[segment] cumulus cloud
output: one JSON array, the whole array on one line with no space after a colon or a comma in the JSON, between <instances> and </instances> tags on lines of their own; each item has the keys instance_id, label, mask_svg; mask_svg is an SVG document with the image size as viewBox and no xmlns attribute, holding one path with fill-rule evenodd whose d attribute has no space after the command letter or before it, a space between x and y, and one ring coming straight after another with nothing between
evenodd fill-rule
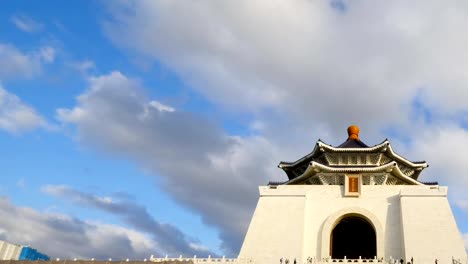
<instances>
[{"instance_id":1,"label":"cumulus cloud","mask_svg":"<svg viewBox=\"0 0 468 264\"><path fill-rule=\"evenodd\" d=\"M345 1L336 2L322 1L254 1L225 2L141 1L119 3L108 6L110 18L103 26L114 43L132 51L143 54L171 68L211 101L235 111L252 111L261 123L261 136L285 148L287 154L298 148L297 157L308 152L304 146L311 148L316 138L307 138L312 134L334 140L344 137L344 128L351 123L358 123L366 135L361 137L366 143L373 144L388 136L388 131L395 132L408 142L413 142L410 157L427 160L431 166L424 174L425 179L440 179L450 185L468 187L465 177L457 177L465 171L468 158L460 148L466 144L466 130L458 125L466 121L468 89L468 64L465 58L468 35L462 32L468 24L468 4L460 2L416 1L410 4L404 1L381 2ZM437 117L434 126L440 119L451 128L436 128L434 132L419 119L426 114L429 119ZM424 111L414 111L419 105L426 107ZM198 21L189 25L182 21Z\"/></svg>"},{"instance_id":2,"label":"cumulus cloud","mask_svg":"<svg viewBox=\"0 0 468 264\"><path fill-rule=\"evenodd\" d=\"M40 71L40 66L37 60L34 60L30 55L23 53L17 49L13 46L8 44L0 44L0 77L4 78L12 76L20 76L22 75L28 77L32 76Z\"/></svg>"},{"instance_id":3,"label":"cumulus cloud","mask_svg":"<svg viewBox=\"0 0 468 264\"><path fill-rule=\"evenodd\" d=\"M205 223L219 227L225 252L232 255L237 254L258 196L257 185L266 183L273 177L278 153L268 140L259 136L239 137L226 135L216 124L195 114L177 110L169 106L163 107L145 95L145 90L138 82L117 71L107 75L91 78L89 88L77 98L77 105L70 109L58 109L57 116L63 122L76 125L79 141L96 149L132 159L156 175L161 175L161 184L176 200L200 213Z\"/></svg>"},{"instance_id":4,"label":"cumulus cloud","mask_svg":"<svg viewBox=\"0 0 468 264\"><path fill-rule=\"evenodd\" d=\"M114 2L109 5L110 17L103 27L113 41L126 49L143 54L171 68L211 101L238 111L257 111L273 108L280 113L289 113L285 119L296 118L298 127L308 123L309 130L325 124L336 137L349 122L356 122L376 132L388 123L401 123L401 117L407 114L411 100L423 91L429 104L441 111L450 112L467 109L466 101L467 65L465 57L468 36L463 33L468 23L466 3L459 2L417 1L409 4L405 1L378 2L370 3L362 1L342 1L339 7L327 1L280 1L251 0L231 2L227 1L210 2L162 1L146 1Z\"/></svg>"},{"instance_id":5,"label":"cumulus cloud","mask_svg":"<svg viewBox=\"0 0 468 264\"><path fill-rule=\"evenodd\" d=\"M26 53L19 50L14 46L10 44L0 43L0 78L5 79L15 77L25 77L29 78L41 73L43 64L48 63L52 63L55 59L55 48L48 46L41 47L37 50Z\"/></svg>"},{"instance_id":6,"label":"cumulus cloud","mask_svg":"<svg viewBox=\"0 0 468 264\"><path fill-rule=\"evenodd\" d=\"M17 28L25 32L32 33L41 31L43 29L43 25L40 23L25 15L20 15L16 14L18 15L13 15L11 18L12 23L14 23Z\"/></svg>"},{"instance_id":7,"label":"cumulus cloud","mask_svg":"<svg viewBox=\"0 0 468 264\"><path fill-rule=\"evenodd\" d=\"M7 198L0 198L0 214L8 217L4 217L0 218L0 236L5 240L14 243L32 246L54 258L88 258L105 259L109 258L118 259L132 258L137 259L149 258L150 254L155 254L156 244L144 234L140 232L114 225L105 224L96 222L85 221L61 214L42 213L27 207L19 207L13 204Z\"/></svg>"},{"instance_id":8,"label":"cumulus cloud","mask_svg":"<svg viewBox=\"0 0 468 264\"><path fill-rule=\"evenodd\" d=\"M79 191L68 186L58 185L47 185L42 187L42 191L52 195L68 199L78 204L94 208L119 216L128 224L140 232L150 234L159 252L164 252L171 255L202 256L215 255L200 244L199 246L196 241L192 241L177 228L169 224L161 223L154 219L144 207L134 202L126 201L121 201L115 200L109 197L103 197Z\"/></svg>"},{"instance_id":9,"label":"cumulus cloud","mask_svg":"<svg viewBox=\"0 0 468 264\"><path fill-rule=\"evenodd\" d=\"M256 185L265 183L278 175L275 166L279 160L298 158L311 150L318 136L340 141L345 139L344 128L351 123L358 123L366 135L362 137L369 144L380 142L390 130L395 131L411 144L406 151L410 158L427 159L431 167L423 173L424 180L440 180L439 175L447 175L446 183L466 185L466 180L454 178L465 171L466 156L461 151L454 161L448 158L449 146L464 146L466 131L458 125L461 116L468 110L466 89L468 65L465 58L468 35L463 33L468 23L466 3L457 2L417 1L410 4L403 1L381 2L342 1L339 5L324 1L240 1L192 2L176 1L129 1L108 3L109 19L103 24L108 36L118 45L169 67L194 89L223 109L254 113L255 121L250 125L257 135L239 137L228 135L208 119L170 107L153 107L150 102L159 102L146 96L140 84L118 72L90 79L90 88L77 98L77 105L69 109L58 109L59 120L76 125L80 142L104 151L129 157L162 177L162 184L175 199L200 213L206 223L220 227L222 240L229 251L234 253L240 244L257 197ZM412 120L414 101L423 100L426 106L441 116L452 117L450 129L437 128L435 135L419 129L428 127ZM453 137L454 141L444 145L445 137ZM454 191L463 200L462 192ZM450 172L442 169L450 166Z\"/></svg>"},{"instance_id":10,"label":"cumulus cloud","mask_svg":"<svg viewBox=\"0 0 468 264\"><path fill-rule=\"evenodd\" d=\"M468 212L468 194L465 192L468 187L468 177L465 176L468 169L468 158L465 153L464 146L468 146L468 130L465 129L452 123L441 123L435 124L431 124L418 131L411 144L409 154L416 157L422 157L430 164L429 168L425 170L421 176L423 181L437 181L442 185L447 185L451 188L449 194L455 205L466 212Z\"/></svg>"},{"instance_id":11,"label":"cumulus cloud","mask_svg":"<svg viewBox=\"0 0 468 264\"><path fill-rule=\"evenodd\" d=\"M49 127L49 126L42 116L37 113L35 109L21 101L17 96L9 92L0 86L0 129L4 130L10 133L14 133L14 134L32 130L38 127Z\"/></svg>"}]
</instances>

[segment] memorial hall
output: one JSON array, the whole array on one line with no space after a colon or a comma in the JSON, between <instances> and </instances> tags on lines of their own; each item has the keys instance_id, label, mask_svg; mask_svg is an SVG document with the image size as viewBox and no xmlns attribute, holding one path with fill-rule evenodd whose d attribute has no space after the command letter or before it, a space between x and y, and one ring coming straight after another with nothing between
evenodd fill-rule
<instances>
[{"instance_id":1,"label":"memorial hall","mask_svg":"<svg viewBox=\"0 0 468 264\"><path fill-rule=\"evenodd\" d=\"M318 140L311 152L293 162L280 162L278 166L285 174L285 180L281 182L271 182L266 186L259 186L260 196L239 255L238 259L248 259L257 264L275 264L287 260L291 264L299 263L344 262L375 262L398 263L402 262L427 263L457 263L458 259L466 259L464 243L451 210L447 197L448 188L435 182L426 182L419 180L428 165L425 161L412 161L398 154L387 140L373 146L366 145L359 137L359 128L351 125L348 129L348 138L341 144L335 147ZM445 175L437 175L441 179Z\"/></svg>"}]
</instances>

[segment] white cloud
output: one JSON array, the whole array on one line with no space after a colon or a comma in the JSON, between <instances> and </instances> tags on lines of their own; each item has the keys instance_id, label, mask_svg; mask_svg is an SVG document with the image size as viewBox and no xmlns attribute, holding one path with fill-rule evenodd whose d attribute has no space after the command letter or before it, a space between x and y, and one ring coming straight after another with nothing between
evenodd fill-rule
<instances>
[{"instance_id":1,"label":"white cloud","mask_svg":"<svg viewBox=\"0 0 468 264\"><path fill-rule=\"evenodd\" d=\"M89 73L87 72L94 70L96 67L94 61L87 59L86 60L75 62L70 64L71 67L79 71L81 74L86 75Z\"/></svg>"},{"instance_id":2,"label":"white cloud","mask_svg":"<svg viewBox=\"0 0 468 264\"><path fill-rule=\"evenodd\" d=\"M33 59L32 55L25 54L20 51L13 46L6 44L0 44L0 77L4 78L12 76L22 76L30 77L36 74L40 71L40 65L37 60Z\"/></svg>"},{"instance_id":3,"label":"white cloud","mask_svg":"<svg viewBox=\"0 0 468 264\"><path fill-rule=\"evenodd\" d=\"M86 222L92 225L98 226L98 228L88 233L89 237L92 242L91 247L95 249L98 253L102 249L108 248L113 246L113 244L109 239L109 235L112 234L117 237L126 237L130 243L128 252L122 252L119 254L113 255L107 255L115 260L119 259L124 259L128 258L133 259L142 259L143 257L149 259L150 255L148 255L148 251L155 255L159 246L145 234L134 230L125 228L120 226L91 221ZM124 255L129 254L126 256Z\"/></svg>"},{"instance_id":4,"label":"white cloud","mask_svg":"<svg viewBox=\"0 0 468 264\"><path fill-rule=\"evenodd\" d=\"M227 135L209 120L193 114L173 109L166 109L159 107L147 107L154 101L145 96L144 90L137 81L130 79L117 71L107 75L90 78L90 88L77 98L77 105L70 109L59 109L56 114L62 122L74 124L77 128L79 141L96 149L129 158L157 175L161 175L163 187L178 201L200 213L205 223L220 227L223 246L227 254L236 254L241 242L257 199L257 185L266 183L274 177L279 153L269 141L259 136L243 137L234 137Z\"/></svg>"},{"instance_id":5,"label":"white cloud","mask_svg":"<svg viewBox=\"0 0 468 264\"><path fill-rule=\"evenodd\" d=\"M463 209L468 211L468 200L456 200L455 203L459 208Z\"/></svg>"},{"instance_id":6,"label":"white cloud","mask_svg":"<svg viewBox=\"0 0 468 264\"><path fill-rule=\"evenodd\" d=\"M343 1L344 9L333 8L329 1L278 1L258 0L207 2L190 2L174 0L169 3L162 1L142 1L114 3L108 6L113 18L105 23L104 28L111 39L120 46L137 53L143 54L171 68L193 87L222 108L230 107L232 111L253 113L255 120L251 129L257 129L255 123L261 121L261 136L282 147L284 159L293 159L309 152L316 139L308 136L331 138L337 143L345 139L345 128L353 122L361 126L362 138L368 144L378 143L391 132L398 131L407 142L412 142L407 152L417 159L426 159L431 167L422 174L421 180L436 180L452 186L451 196L464 200L462 188L468 188L467 177L461 177L468 169L468 155L462 148L468 144L468 131L458 126L468 111L468 68L467 57L468 35L463 33L468 24L468 4L463 2L416 1L409 4L405 1L382 1L370 3L359 1ZM434 117L430 126L420 119L423 113L415 112L415 101L420 101ZM185 20L198 22L188 25Z\"/></svg>"},{"instance_id":7,"label":"white cloud","mask_svg":"<svg viewBox=\"0 0 468 264\"><path fill-rule=\"evenodd\" d=\"M132 201L116 200L109 197L104 197L93 194L80 191L67 186L59 185L46 185L41 188L42 191L52 195L70 200L80 205L97 209L112 214L121 218L127 224L133 227L140 232L150 235L154 244L157 244L158 251L162 251L168 254L175 255L189 255L205 256L214 254L203 246L194 247L195 243L188 238L182 231L170 224L162 223L157 220L148 212L146 208Z\"/></svg>"},{"instance_id":8,"label":"white cloud","mask_svg":"<svg viewBox=\"0 0 468 264\"><path fill-rule=\"evenodd\" d=\"M49 127L49 126L42 116L37 113L34 108L31 107L22 102L20 98L4 89L0 85L0 128L14 134L32 130L38 127Z\"/></svg>"},{"instance_id":9,"label":"white cloud","mask_svg":"<svg viewBox=\"0 0 468 264\"><path fill-rule=\"evenodd\" d=\"M160 112L174 112L175 110L176 109L172 107L153 100L154 101L151 101L145 105L144 106L143 112L137 117L141 120L143 120L149 118L151 113L150 109L153 108L159 111Z\"/></svg>"},{"instance_id":10,"label":"white cloud","mask_svg":"<svg viewBox=\"0 0 468 264\"><path fill-rule=\"evenodd\" d=\"M0 214L10 216L0 218L0 223L1 237L9 242L26 245L30 245L47 254L53 258L57 257L64 258L88 258L105 259L111 257L114 259L123 259L127 258L140 259L147 258L157 250L154 243L142 233L119 226L96 222L79 220L63 214L41 213L33 209L26 207L19 207L12 204L7 198L0 198Z\"/></svg>"},{"instance_id":11,"label":"white cloud","mask_svg":"<svg viewBox=\"0 0 468 264\"><path fill-rule=\"evenodd\" d=\"M44 26L40 23L27 16L23 15L15 15L11 17L11 21L14 23L17 28L23 31L30 33L42 31L43 27Z\"/></svg>"},{"instance_id":12,"label":"white cloud","mask_svg":"<svg viewBox=\"0 0 468 264\"><path fill-rule=\"evenodd\" d=\"M262 121L258 120L256 120L252 122L249 126L251 130L256 131L261 131L265 129L265 125Z\"/></svg>"},{"instance_id":13,"label":"white cloud","mask_svg":"<svg viewBox=\"0 0 468 264\"><path fill-rule=\"evenodd\" d=\"M190 243L190 247L194 249L194 250L201 251L209 251L209 250L206 246L195 243Z\"/></svg>"},{"instance_id":14,"label":"white cloud","mask_svg":"<svg viewBox=\"0 0 468 264\"><path fill-rule=\"evenodd\" d=\"M422 157L427 161L430 167L424 171L420 178L423 181L437 181L441 184L451 186L450 191L450 195L453 199L462 209L466 209L466 202L468 198L466 191L468 188L468 177L464 176L468 170L468 157L463 148L468 145L468 131L454 125L441 123L440 125L432 124L418 131L410 148L409 154L414 157Z\"/></svg>"},{"instance_id":15,"label":"white cloud","mask_svg":"<svg viewBox=\"0 0 468 264\"><path fill-rule=\"evenodd\" d=\"M165 105L157 101L151 101L149 104L149 106L153 107L160 111L161 112L165 111L168 112L174 112L175 110L176 109L170 106L166 105Z\"/></svg>"},{"instance_id":16,"label":"white cloud","mask_svg":"<svg viewBox=\"0 0 468 264\"><path fill-rule=\"evenodd\" d=\"M0 43L0 78L5 79L15 77L25 77L29 78L37 75L42 72L42 68L44 63L51 63L55 60L56 52L54 48L49 46L40 47L39 49L26 53L19 50L14 46L9 44Z\"/></svg>"},{"instance_id":17,"label":"white cloud","mask_svg":"<svg viewBox=\"0 0 468 264\"><path fill-rule=\"evenodd\" d=\"M55 53L56 53L55 49L49 46L44 47L40 48L39 53L40 58L46 63L51 63L54 61L55 57Z\"/></svg>"},{"instance_id":18,"label":"white cloud","mask_svg":"<svg viewBox=\"0 0 468 264\"><path fill-rule=\"evenodd\" d=\"M115 43L168 66L195 89L216 104L233 111L254 113L255 120L250 127L260 136L232 137L208 120L173 108L149 107L153 100L146 97L140 84L118 72L90 79L90 88L78 97L76 106L69 109L58 109L59 120L77 125L79 141L104 151L129 157L163 177L164 187L179 201L201 213L205 222L220 227L223 239L232 253L239 244L257 197L256 186L280 175L275 166L280 159L295 159L311 150L318 135L340 141L348 124L355 123L361 126L364 141L369 144L380 142L386 130L395 129L401 131L411 144L408 148L409 158L426 159L431 166L421 175L421 180L437 180L452 185L457 199L464 200L462 189L468 185L459 175L467 171L467 156L458 147L466 145L466 131L455 124L460 120L450 120L450 127L437 127L431 130L424 124L412 121L414 99L420 99L437 115L447 117L466 112L468 108L466 83L468 35L462 34L468 23L466 4L459 2L416 1L410 4L404 1L367 3L356 1L344 3L344 11L337 11L326 1L281 1L191 2L174 0L169 2L157 1L113 2L108 5L113 18L105 24L105 30ZM232 211L247 212L225 220L224 215L232 216Z\"/></svg>"},{"instance_id":19,"label":"white cloud","mask_svg":"<svg viewBox=\"0 0 468 264\"><path fill-rule=\"evenodd\" d=\"M449 187L449 199L453 206L456 206L466 213L468 213L468 195L466 191L468 188L468 177L466 177L468 169L468 156L463 148L468 145L468 130L465 129L451 122L445 122L441 121L429 126L422 126L416 129L414 136L406 152L411 157L424 158L429 165L429 167L423 171L419 178L420 181L436 181L441 185ZM458 223L466 221L463 217L457 219Z\"/></svg>"},{"instance_id":20,"label":"white cloud","mask_svg":"<svg viewBox=\"0 0 468 264\"><path fill-rule=\"evenodd\" d=\"M212 101L238 111L259 111L272 108L281 113L288 113L287 118L294 116L298 126L308 123L310 129L317 125L327 124L337 136L349 122L365 125L375 131L389 123L401 123L401 117L407 114L413 98L422 93L430 106L440 111L451 113L468 108L466 101L468 77L465 73L468 69L466 61L468 36L462 33L468 25L468 5L462 2L416 1L409 5L406 1L398 1L371 3L356 1L344 1L345 11L335 10L328 1L277 1L259 0L251 1L189 2L176 0L169 3L158 1L113 2L108 6L113 18L105 24L105 30L114 42L134 52L138 52L170 67L186 81ZM182 21L198 21L187 24Z\"/></svg>"}]
</instances>

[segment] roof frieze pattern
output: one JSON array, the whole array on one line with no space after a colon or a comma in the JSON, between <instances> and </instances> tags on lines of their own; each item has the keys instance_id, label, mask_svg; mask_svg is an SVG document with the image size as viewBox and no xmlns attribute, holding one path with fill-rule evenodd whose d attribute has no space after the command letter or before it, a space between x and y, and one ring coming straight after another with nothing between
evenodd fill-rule
<instances>
[{"instance_id":1,"label":"roof frieze pattern","mask_svg":"<svg viewBox=\"0 0 468 264\"><path fill-rule=\"evenodd\" d=\"M324 173L319 173L315 175L303 180L299 182L299 184L314 185L344 185L344 179L343 174L337 173L330 173L322 174ZM363 185L406 185L411 184L400 179L388 173L383 173L379 174L363 174L362 179Z\"/></svg>"},{"instance_id":2,"label":"roof frieze pattern","mask_svg":"<svg viewBox=\"0 0 468 264\"><path fill-rule=\"evenodd\" d=\"M366 148L340 148L329 145L319 139L317 142L317 145L320 151L325 152L326 150L334 152L375 152L380 151L384 152L386 147L391 143L386 139L383 142L372 147Z\"/></svg>"},{"instance_id":3,"label":"roof frieze pattern","mask_svg":"<svg viewBox=\"0 0 468 264\"><path fill-rule=\"evenodd\" d=\"M394 161L386 152L382 153L351 153L347 152L335 153L327 152L329 153L323 153L323 155L325 162L318 162L329 166L346 167L374 166L378 166ZM398 161L398 166L402 173L414 179L418 177L423 168L422 167L412 168L407 166L403 162ZM300 166L300 170L295 171L296 176L300 176L305 170L307 165L304 164Z\"/></svg>"},{"instance_id":4,"label":"roof frieze pattern","mask_svg":"<svg viewBox=\"0 0 468 264\"><path fill-rule=\"evenodd\" d=\"M427 163L423 161L419 162L414 162L410 161L405 158L394 152L389 141L386 139L381 143L372 147L366 148L337 148L327 144L320 140L319 139L317 143L318 149L322 152L336 152L347 153L345 152L354 153L363 153L382 152L386 152L390 157L399 161L403 163L407 166L416 168L417 167L425 168L428 167ZM314 148L314 152L316 151Z\"/></svg>"},{"instance_id":5,"label":"roof frieze pattern","mask_svg":"<svg viewBox=\"0 0 468 264\"><path fill-rule=\"evenodd\" d=\"M427 163L423 161L419 162L412 162L394 152L389 141L386 139L381 143L372 147L366 148L340 148L334 147L325 143L319 139L317 142L315 147L312 152L300 159L294 162L280 162L278 166L279 168L283 168L293 167L298 164L302 162L315 156L319 156L320 153L332 152L347 153L371 153L388 152L389 156L401 162L410 167L420 167L424 168L428 167Z\"/></svg>"},{"instance_id":6,"label":"roof frieze pattern","mask_svg":"<svg viewBox=\"0 0 468 264\"><path fill-rule=\"evenodd\" d=\"M315 175L320 172L335 173L376 173L383 172L390 173L396 177L400 180L409 184L418 185L423 185L420 182L404 174L400 169L397 162L393 161L383 165L374 167L332 167L312 161L309 165L304 173L298 177L291 179L283 184L296 184L306 179Z\"/></svg>"},{"instance_id":7,"label":"roof frieze pattern","mask_svg":"<svg viewBox=\"0 0 468 264\"><path fill-rule=\"evenodd\" d=\"M316 144L312 152L300 159L294 162L280 162L278 167L282 169L287 173L289 178L292 179L299 177L304 174L309 166L309 162L316 162L333 166L342 166L346 167L351 166L379 166L393 161L397 162L397 166L401 174L416 180L422 170L428 166L426 162L412 162L394 152L389 141L386 139L381 143L372 147L366 148L337 148L327 144L319 139Z\"/></svg>"}]
</instances>

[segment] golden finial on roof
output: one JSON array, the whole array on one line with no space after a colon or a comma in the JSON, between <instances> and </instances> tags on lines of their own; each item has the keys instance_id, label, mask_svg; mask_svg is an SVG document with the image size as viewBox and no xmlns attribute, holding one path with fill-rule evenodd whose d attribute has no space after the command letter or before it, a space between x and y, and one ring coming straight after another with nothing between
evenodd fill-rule
<instances>
[{"instance_id":1,"label":"golden finial on roof","mask_svg":"<svg viewBox=\"0 0 468 264\"><path fill-rule=\"evenodd\" d=\"M354 125L350 125L347 130L348 134L348 139L351 140L360 140L359 138L359 134L360 130L358 126Z\"/></svg>"}]
</instances>

